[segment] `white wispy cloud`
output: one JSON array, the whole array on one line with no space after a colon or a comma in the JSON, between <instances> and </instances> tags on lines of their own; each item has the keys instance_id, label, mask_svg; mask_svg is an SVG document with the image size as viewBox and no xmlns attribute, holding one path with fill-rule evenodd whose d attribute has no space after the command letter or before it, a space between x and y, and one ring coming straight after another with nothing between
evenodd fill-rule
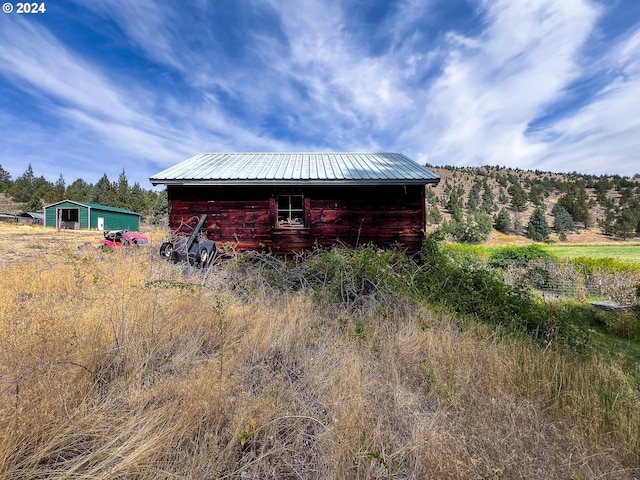
<instances>
[{"instance_id":1,"label":"white wispy cloud","mask_svg":"<svg viewBox=\"0 0 640 480\"><path fill-rule=\"evenodd\" d=\"M0 30L0 43L3 47L0 51L0 72L15 80L15 85L26 93L41 92L46 99L63 102L93 113L94 115L121 119L125 121L134 121L142 119L123 99L116 86L111 84L87 62L80 60L45 29L24 21L5 21Z\"/></svg>"},{"instance_id":2,"label":"white wispy cloud","mask_svg":"<svg viewBox=\"0 0 640 480\"><path fill-rule=\"evenodd\" d=\"M543 112L545 108L563 95L565 87L579 76L579 53L597 18L598 10L585 1L577 0L559 2L551 1L513 2L509 1L485 2L485 28L477 37L467 38L458 35L450 37L450 50L443 73L435 82L424 99L426 114L420 123L409 134L405 141L416 150L418 156L433 163L462 165L481 164L530 165L544 152L545 146L529 140L526 135L528 124ZM421 135L425 145L420 147L418 141Z\"/></svg>"},{"instance_id":3,"label":"white wispy cloud","mask_svg":"<svg viewBox=\"0 0 640 480\"><path fill-rule=\"evenodd\" d=\"M149 109L154 101L137 90L128 90L125 86L114 84L92 63L83 59L63 45L44 28L19 20L5 23L0 31L0 42L4 47L0 52L0 72L12 80L15 86L23 91L24 96L34 95L42 99L41 109L57 118L58 127L49 132L50 148L43 149L42 155L48 159L57 158L63 162L74 145L61 145L62 151L56 152L51 149L57 145L55 137L63 132L69 144L82 145L84 138L91 137L99 141L85 157L84 162L93 163L97 166L104 163L104 157L100 153L101 147L112 155L114 151L128 156L140 145L146 145L150 156L169 157L170 153L163 146L164 139L150 132L163 130L152 119ZM30 136L34 135L33 128L25 131L14 131L14 138L24 138L23 143L28 144ZM118 138L115 132L127 132L126 138ZM38 134L43 138L46 134L41 127Z\"/></svg>"},{"instance_id":4,"label":"white wispy cloud","mask_svg":"<svg viewBox=\"0 0 640 480\"><path fill-rule=\"evenodd\" d=\"M368 39L361 36L358 25L351 25L343 10L343 2L304 2L304 8L290 9L290 2L273 0L272 5L280 14L284 34L290 47L289 55L285 58L269 53L276 51L267 47L263 52L267 62L274 65L277 71L305 86L309 97L309 104L300 109L304 115L301 127L311 129L320 129L324 131L327 144L339 149L369 149L386 148L384 136L393 136L409 113L416 109L411 90L407 82L414 77L416 59L423 56L394 51L375 56L368 55L366 49ZM384 31L397 32L400 38L406 17L401 12L384 27ZM406 7L413 10L419 8L414 4Z\"/></svg>"},{"instance_id":5,"label":"white wispy cloud","mask_svg":"<svg viewBox=\"0 0 640 480\"><path fill-rule=\"evenodd\" d=\"M142 182L157 169L167 166L204 149L225 146L231 150L239 142L252 147L283 148L281 143L267 139L261 139L217 110L214 118L206 101L188 105L173 100L170 92L148 91L133 78L111 77L105 67L84 58L70 47L63 44L44 27L25 21L5 19L0 30L0 73L26 96L36 96L42 100L41 108L54 118L58 126L48 130L26 119L3 117L0 121L3 131L12 142L5 142L0 150L5 158L16 159L19 164L9 170L14 177L22 173L29 162L41 165L42 173L50 177L69 167L62 166L71 162L80 172L107 172L111 178L124 168ZM165 116L156 114L160 105ZM146 31L157 40L156 32ZM140 37L140 44L149 43L144 39ZM211 142L215 138L222 139L219 143Z\"/></svg>"},{"instance_id":6,"label":"white wispy cloud","mask_svg":"<svg viewBox=\"0 0 640 480\"><path fill-rule=\"evenodd\" d=\"M610 173L627 174L640 172L640 161L638 157L638 140L640 132L640 76L640 30L636 30L610 47L604 55L604 68L609 68L612 73L610 81L603 86L591 102L571 114L549 126L542 134L551 133L554 139L548 146L547 151L536 160L538 164L549 169L574 170L587 173Z\"/></svg>"}]
</instances>

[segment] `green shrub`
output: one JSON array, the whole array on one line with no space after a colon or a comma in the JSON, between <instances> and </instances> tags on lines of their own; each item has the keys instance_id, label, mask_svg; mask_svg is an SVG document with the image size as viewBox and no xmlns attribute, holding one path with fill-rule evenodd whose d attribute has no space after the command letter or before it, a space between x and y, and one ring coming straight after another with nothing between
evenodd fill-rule
<instances>
[{"instance_id":1,"label":"green shrub","mask_svg":"<svg viewBox=\"0 0 640 480\"><path fill-rule=\"evenodd\" d=\"M346 248L337 248L312 254L301 263L299 275L303 276L308 287L313 290L316 301L329 305L350 309L359 309L368 304L372 305L377 304L383 308L392 308L407 298L411 289L411 279L416 264L401 250L380 250L373 246L364 246L356 249Z\"/></svg>"},{"instance_id":2,"label":"green shrub","mask_svg":"<svg viewBox=\"0 0 640 480\"><path fill-rule=\"evenodd\" d=\"M437 235L432 234L427 237L423 254L424 264L416 278L417 290L430 301L442 303L457 312L471 315L484 322L502 326L510 332L524 330L536 338L544 337L548 328L545 323L546 313L541 305L536 302L529 290L507 284L502 277L501 272L484 265L478 257L471 255L449 255L441 246Z\"/></svg>"},{"instance_id":3,"label":"green shrub","mask_svg":"<svg viewBox=\"0 0 640 480\"><path fill-rule=\"evenodd\" d=\"M466 221L453 219L443 223L442 229L446 235L455 241L462 243L480 243L486 240L489 236L492 226L492 217L488 214L482 211L478 211L468 215Z\"/></svg>"},{"instance_id":4,"label":"green shrub","mask_svg":"<svg viewBox=\"0 0 640 480\"><path fill-rule=\"evenodd\" d=\"M491 251L489 260L490 266L497 268L505 269L512 265L522 267L527 266L532 260L543 260L550 259L551 255L539 245L533 244L526 246L510 246L504 247Z\"/></svg>"}]
</instances>

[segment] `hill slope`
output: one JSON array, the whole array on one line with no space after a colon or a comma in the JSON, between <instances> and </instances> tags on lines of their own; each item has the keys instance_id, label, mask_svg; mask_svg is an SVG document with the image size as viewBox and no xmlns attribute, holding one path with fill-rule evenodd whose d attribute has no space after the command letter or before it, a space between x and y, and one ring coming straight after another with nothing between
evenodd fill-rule
<instances>
[{"instance_id":1,"label":"hill slope","mask_svg":"<svg viewBox=\"0 0 640 480\"><path fill-rule=\"evenodd\" d=\"M0 213L5 213L16 214L20 213L24 211L21 203L16 202L11 199L6 193L0 191Z\"/></svg>"},{"instance_id":2,"label":"hill slope","mask_svg":"<svg viewBox=\"0 0 640 480\"><path fill-rule=\"evenodd\" d=\"M463 203L463 214L466 218L475 209L482 209L485 190L487 185L494 202L489 212L494 217L502 207L509 212L512 223L519 222L522 232L509 231L510 238L502 241L517 242L524 241L523 234L534 210L538 205L543 209L549 226L554 224L553 208L567 196L574 200L584 192L584 206L589 212L588 220L575 219L576 231L567 233L567 241L584 243L607 242L619 238L616 222L625 210L633 213L633 230L626 235L627 239L637 237L640 224L640 179L623 178L618 176L606 177L521 170L502 167L440 167L427 165L429 169L441 177L441 184L428 190L428 208L436 208L445 220L451 220L451 212L446 206L453 192L459 194ZM513 191L514 185L520 186L525 195L524 204L519 208L514 207ZM469 206L470 195L475 185L477 206ZM560 240L555 232L550 236L554 240ZM492 239L500 238L494 232ZM437 225L432 218L431 227Z\"/></svg>"}]
</instances>

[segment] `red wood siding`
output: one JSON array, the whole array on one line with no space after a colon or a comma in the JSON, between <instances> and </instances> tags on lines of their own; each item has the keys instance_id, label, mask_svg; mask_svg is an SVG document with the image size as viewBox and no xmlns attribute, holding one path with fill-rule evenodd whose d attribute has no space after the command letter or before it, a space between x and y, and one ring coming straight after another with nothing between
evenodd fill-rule
<instances>
[{"instance_id":1,"label":"red wood siding","mask_svg":"<svg viewBox=\"0 0 640 480\"><path fill-rule=\"evenodd\" d=\"M398 243L411 252L419 250L422 245L425 216L424 187L419 185L402 186L349 186L288 188L284 187L202 187L168 186L170 228L189 232L187 225L194 226L199 216L205 212L208 216L203 228L209 238L220 244L229 243L235 246L237 251L269 249L278 253L287 253L313 248L314 245L329 246L339 243L351 246L373 243L383 248ZM305 228L289 229L275 229L275 197L279 194L301 194L305 196Z\"/></svg>"}]
</instances>

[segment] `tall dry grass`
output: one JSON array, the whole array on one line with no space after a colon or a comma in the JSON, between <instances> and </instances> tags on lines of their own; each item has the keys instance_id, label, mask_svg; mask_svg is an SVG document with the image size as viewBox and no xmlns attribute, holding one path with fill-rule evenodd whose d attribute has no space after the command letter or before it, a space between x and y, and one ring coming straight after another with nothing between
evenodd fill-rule
<instances>
[{"instance_id":1,"label":"tall dry grass","mask_svg":"<svg viewBox=\"0 0 640 480\"><path fill-rule=\"evenodd\" d=\"M279 293L254 280L250 291L238 291L238 276L221 266L205 274L162 262L143 252L69 253L4 270L0 282L0 431L0 477L12 479L65 478L276 478L280 479L409 478L629 478L640 475L640 403L637 386L616 364L597 357L579 357L538 347L523 340L500 340L488 329L409 302L394 315L373 306L354 313L315 304L308 292Z\"/></svg>"}]
</instances>

